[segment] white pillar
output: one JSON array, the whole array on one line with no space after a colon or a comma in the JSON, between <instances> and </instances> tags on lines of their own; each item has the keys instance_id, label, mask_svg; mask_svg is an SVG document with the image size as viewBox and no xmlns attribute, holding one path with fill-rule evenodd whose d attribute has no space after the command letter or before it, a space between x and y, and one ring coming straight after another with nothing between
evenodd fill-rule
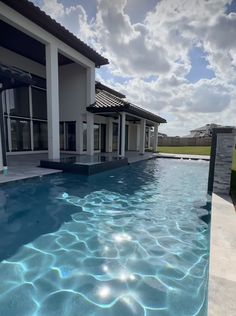
<instances>
[{"instance_id":1,"label":"white pillar","mask_svg":"<svg viewBox=\"0 0 236 316\"><path fill-rule=\"evenodd\" d=\"M158 142L158 128L159 124L157 123L155 123L154 126L154 130L153 145L153 152L157 152Z\"/></svg>"},{"instance_id":2,"label":"white pillar","mask_svg":"<svg viewBox=\"0 0 236 316\"><path fill-rule=\"evenodd\" d=\"M94 153L94 114L89 112L87 112L87 154L89 155L93 155Z\"/></svg>"},{"instance_id":3,"label":"white pillar","mask_svg":"<svg viewBox=\"0 0 236 316\"><path fill-rule=\"evenodd\" d=\"M113 142L113 122L111 118L108 118L107 131L107 146L106 151L108 152L112 152Z\"/></svg>"},{"instance_id":4,"label":"white pillar","mask_svg":"<svg viewBox=\"0 0 236 316\"><path fill-rule=\"evenodd\" d=\"M86 75L87 99L87 107L95 102L95 66L86 69ZM94 155L94 114L89 112L87 112L87 154L90 155Z\"/></svg>"},{"instance_id":5,"label":"white pillar","mask_svg":"<svg viewBox=\"0 0 236 316\"><path fill-rule=\"evenodd\" d=\"M86 83L87 91L87 106L89 106L95 102L95 67L91 67L86 69L86 75L87 85Z\"/></svg>"},{"instance_id":6,"label":"white pillar","mask_svg":"<svg viewBox=\"0 0 236 316\"><path fill-rule=\"evenodd\" d=\"M125 126L126 120L126 113L124 112L122 112L120 117L121 121L120 120L121 126L121 130L120 128L121 134L121 140L120 138L121 144L121 157L125 157L125 142L126 136L125 134L126 130Z\"/></svg>"},{"instance_id":7,"label":"white pillar","mask_svg":"<svg viewBox=\"0 0 236 316\"><path fill-rule=\"evenodd\" d=\"M146 119L141 119L140 130L140 145L139 150L140 154L144 154L145 152L145 139L146 123Z\"/></svg>"},{"instance_id":8,"label":"white pillar","mask_svg":"<svg viewBox=\"0 0 236 316\"><path fill-rule=\"evenodd\" d=\"M51 43L46 45L46 71L47 93L47 108L48 130L48 155L49 159L60 159L60 153L59 130L59 100L58 77L58 49L56 45Z\"/></svg>"}]
</instances>

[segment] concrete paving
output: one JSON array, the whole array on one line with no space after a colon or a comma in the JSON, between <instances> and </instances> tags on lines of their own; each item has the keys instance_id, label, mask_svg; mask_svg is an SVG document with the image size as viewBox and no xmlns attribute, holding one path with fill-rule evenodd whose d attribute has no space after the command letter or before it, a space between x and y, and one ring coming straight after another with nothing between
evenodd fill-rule
<instances>
[{"instance_id":1,"label":"concrete paving","mask_svg":"<svg viewBox=\"0 0 236 316\"><path fill-rule=\"evenodd\" d=\"M208 312L209 316L236 316L236 235L236 215L234 206L229 196L220 196L213 193L212 204L211 235L210 246L210 257L209 280L209 289Z\"/></svg>"},{"instance_id":2,"label":"concrete paving","mask_svg":"<svg viewBox=\"0 0 236 316\"><path fill-rule=\"evenodd\" d=\"M39 168L39 162L43 157L47 157L47 154L25 154L23 155L14 155L8 156L7 161L8 159L8 175L6 175L0 174L0 184L1 184L14 181L23 180L30 178L41 176L43 176L56 173L61 172L60 170L56 170L43 168Z\"/></svg>"}]
</instances>

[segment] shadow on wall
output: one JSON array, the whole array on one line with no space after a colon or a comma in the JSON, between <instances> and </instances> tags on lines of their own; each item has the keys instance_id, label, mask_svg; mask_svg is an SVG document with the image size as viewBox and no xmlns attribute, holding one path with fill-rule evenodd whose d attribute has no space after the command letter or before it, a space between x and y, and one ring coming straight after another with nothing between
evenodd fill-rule
<instances>
[{"instance_id":1,"label":"shadow on wall","mask_svg":"<svg viewBox=\"0 0 236 316\"><path fill-rule=\"evenodd\" d=\"M231 181L231 196L235 206L236 206L236 170L232 170Z\"/></svg>"}]
</instances>

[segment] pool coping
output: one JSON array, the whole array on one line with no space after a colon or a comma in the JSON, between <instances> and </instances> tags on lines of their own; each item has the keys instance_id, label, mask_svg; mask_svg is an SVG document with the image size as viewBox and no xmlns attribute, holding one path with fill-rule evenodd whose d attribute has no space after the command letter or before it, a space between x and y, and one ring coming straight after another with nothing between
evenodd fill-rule
<instances>
[{"instance_id":1,"label":"pool coping","mask_svg":"<svg viewBox=\"0 0 236 316\"><path fill-rule=\"evenodd\" d=\"M228 316L232 316L236 315L236 299L235 301L236 293L236 215L234 206L231 198L227 195L218 195L213 192L212 196L211 231L210 238L210 254L209 277L208 308L208 316L220 316L224 315Z\"/></svg>"},{"instance_id":2,"label":"pool coping","mask_svg":"<svg viewBox=\"0 0 236 316\"><path fill-rule=\"evenodd\" d=\"M210 161L210 156L206 155L198 155L184 154L180 154L162 153L158 153L157 158L175 159L192 160L197 160Z\"/></svg>"},{"instance_id":3,"label":"pool coping","mask_svg":"<svg viewBox=\"0 0 236 316\"><path fill-rule=\"evenodd\" d=\"M0 181L0 187L1 187L7 184L23 181L21 182L24 182L32 179L45 177L57 174L62 173L62 170L48 169L45 168L45 171L42 173L32 173L30 176L29 174L25 175L8 175L3 177L7 177L3 180L5 181ZM40 171L40 169L43 169L38 167Z\"/></svg>"}]
</instances>

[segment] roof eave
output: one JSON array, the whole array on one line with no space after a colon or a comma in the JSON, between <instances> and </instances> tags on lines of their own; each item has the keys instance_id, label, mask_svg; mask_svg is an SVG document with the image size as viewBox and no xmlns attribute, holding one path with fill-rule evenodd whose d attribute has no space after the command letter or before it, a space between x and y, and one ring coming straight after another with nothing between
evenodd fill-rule
<instances>
[{"instance_id":1,"label":"roof eave","mask_svg":"<svg viewBox=\"0 0 236 316\"><path fill-rule=\"evenodd\" d=\"M21 14L34 23L41 27L45 30L59 39L89 59L94 62L96 67L99 67L103 65L109 64L109 60L98 53L78 38L63 26L55 20L53 19L38 7L31 2L27 0L20 0L22 1L14 0L0 0L8 6L15 10Z\"/></svg>"}]
</instances>

